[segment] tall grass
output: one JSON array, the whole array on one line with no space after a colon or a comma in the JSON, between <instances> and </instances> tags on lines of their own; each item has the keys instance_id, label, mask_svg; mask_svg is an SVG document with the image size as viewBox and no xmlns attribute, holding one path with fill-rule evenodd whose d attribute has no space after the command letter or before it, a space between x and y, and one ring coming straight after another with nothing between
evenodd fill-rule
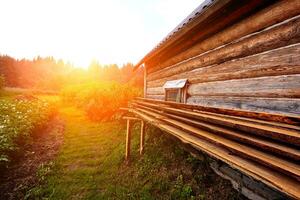
<instances>
[{"instance_id":1,"label":"tall grass","mask_svg":"<svg viewBox=\"0 0 300 200\"><path fill-rule=\"evenodd\" d=\"M141 95L141 89L131 86L127 84L123 84L115 82L91 82L89 83L81 84L69 86L64 88L61 93L62 98L65 103L70 103L84 110L89 118L97 121L104 120L106 121L112 119L117 112L120 107L127 106L128 102L134 98Z\"/></svg>"}]
</instances>

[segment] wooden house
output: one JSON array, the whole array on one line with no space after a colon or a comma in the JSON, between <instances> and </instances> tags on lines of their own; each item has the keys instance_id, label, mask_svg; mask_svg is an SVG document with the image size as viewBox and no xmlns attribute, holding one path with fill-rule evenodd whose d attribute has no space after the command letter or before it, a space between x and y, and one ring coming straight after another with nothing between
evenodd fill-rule
<instances>
[{"instance_id":1,"label":"wooden house","mask_svg":"<svg viewBox=\"0 0 300 200\"><path fill-rule=\"evenodd\" d=\"M179 139L183 142L221 162L215 169L217 173L223 170L222 175L230 179L242 193L253 199L261 198L272 199L277 191L286 198L300 199L300 63L300 0L245 0L241 1L229 0L206 0L181 23L135 66L145 68L144 98L139 98L131 102L129 111L147 123L150 123ZM230 167L233 171L225 171L223 166ZM235 173L240 173L241 177L237 178Z\"/></svg>"}]
</instances>

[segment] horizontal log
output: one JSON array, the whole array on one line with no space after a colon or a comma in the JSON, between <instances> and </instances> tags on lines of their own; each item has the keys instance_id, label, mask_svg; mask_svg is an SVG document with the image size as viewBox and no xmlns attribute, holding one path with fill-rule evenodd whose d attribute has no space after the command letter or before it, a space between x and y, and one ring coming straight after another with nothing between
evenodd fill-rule
<instances>
[{"instance_id":1,"label":"horizontal log","mask_svg":"<svg viewBox=\"0 0 300 200\"><path fill-rule=\"evenodd\" d=\"M165 96L163 95L147 95L146 98L157 100L165 100Z\"/></svg>"},{"instance_id":2,"label":"horizontal log","mask_svg":"<svg viewBox=\"0 0 300 200\"><path fill-rule=\"evenodd\" d=\"M147 95L164 95L165 93L165 91L163 87L157 87L153 88L147 87L147 93L146 91Z\"/></svg>"},{"instance_id":3,"label":"horizontal log","mask_svg":"<svg viewBox=\"0 0 300 200\"><path fill-rule=\"evenodd\" d=\"M193 58L161 70L148 75L148 80L150 81L170 76L198 68L221 63L234 59L240 58L266 51L300 42L300 16L297 16L297 18L281 24L270 29L264 30L251 36L240 39L234 42L229 44L204 53L198 56Z\"/></svg>"},{"instance_id":4,"label":"horizontal log","mask_svg":"<svg viewBox=\"0 0 300 200\"><path fill-rule=\"evenodd\" d=\"M183 142L191 145L195 148L204 152L211 156L220 160L224 162L250 176L290 196L296 199L300 196L300 189L299 182L286 176L287 175L282 174L256 163L240 157L231 153L227 150L216 145L208 142L204 140L198 138L192 135L186 134L186 132L167 124L161 123L156 119L141 112L134 110L132 110L135 114L156 126L161 129L169 133L178 138Z\"/></svg>"},{"instance_id":5,"label":"horizontal log","mask_svg":"<svg viewBox=\"0 0 300 200\"><path fill-rule=\"evenodd\" d=\"M165 89L162 87L158 87L152 88L148 87L147 90L147 96L150 95L165 95Z\"/></svg>"},{"instance_id":6,"label":"horizontal log","mask_svg":"<svg viewBox=\"0 0 300 200\"><path fill-rule=\"evenodd\" d=\"M199 96L220 96L243 97L269 97L284 98L284 97L291 98L300 98L300 74L295 75L287 75L268 77L264 77L244 79L233 80L213 82L195 84L191 84L188 88L188 94L192 96L196 95ZM160 90L157 88L155 89L158 91Z\"/></svg>"},{"instance_id":7,"label":"horizontal log","mask_svg":"<svg viewBox=\"0 0 300 200\"><path fill-rule=\"evenodd\" d=\"M300 99L282 98L265 98L243 97L223 97L225 96L206 97L192 96L187 99L187 103L189 104L202 106L222 108L225 109L236 109L253 112L260 112L274 114L282 114L300 116Z\"/></svg>"},{"instance_id":8,"label":"horizontal log","mask_svg":"<svg viewBox=\"0 0 300 200\"><path fill-rule=\"evenodd\" d=\"M214 35L206 40L202 41L191 48L182 53L178 54L178 55L155 67L148 69L150 74L155 71L177 63L184 60L195 56L207 51L223 45L237 39L270 26L281 21L283 21L299 14L300 14L300 1L296 0L291 0L289 1L281 1L257 13Z\"/></svg>"},{"instance_id":9,"label":"horizontal log","mask_svg":"<svg viewBox=\"0 0 300 200\"><path fill-rule=\"evenodd\" d=\"M271 154L263 152L258 150L228 139L222 137L218 135L215 135L207 131L201 130L195 127L179 121L165 117L162 115L151 112L144 109L137 108L137 110L161 120L175 127L193 134L197 137L207 140L230 150L245 158L250 159L257 162L286 174L300 181L300 169L299 165L277 157Z\"/></svg>"},{"instance_id":10,"label":"horizontal log","mask_svg":"<svg viewBox=\"0 0 300 200\"><path fill-rule=\"evenodd\" d=\"M218 65L209 66L178 74L168 77L160 79L153 81L147 82L147 87L158 87L163 85L166 81L170 80L174 80L182 78L187 78L190 83L199 83L206 82L248 78L256 77L269 76L283 75L294 74L300 74L300 43L265 52L253 55L243 58L228 61Z\"/></svg>"},{"instance_id":11,"label":"horizontal log","mask_svg":"<svg viewBox=\"0 0 300 200\"><path fill-rule=\"evenodd\" d=\"M300 151L296 149L289 147L289 146L278 143L261 138L258 138L252 135L249 135L243 132L226 128L211 124L201 122L178 116L179 115L168 114L160 111L156 109L154 109L144 106L135 103L135 107L145 109L162 115L168 117L178 120L193 126L199 127L199 128L210 132L215 133L223 137L229 138L229 139L233 140L254 146L258 147L259 149L268 151L278 155L292 159L296 161L300 161Z\"/></svg>"},{"instance_id":12,"label":"horizontal log","mask_svg":"<svg viewBox=\"0 0 300 200\"><path fill-rule=\"evenodd\" d=\"M140 102L148 102L153 104L164 105L170 106L175 108L193 110L199 112L208 112L212 113L225 115L232 116L254 119L257 120L257 119L266 121L271 122L278 122L288 124L292 124L292 126L297 125L295 126L300 125L300 118L299 114L293 115L295 114L287 114L269 113L265 112L253 111L242 110L241 106L235 109L229 108L215 107L217 106L207 105L203 106L199 104L193 105L194 104L189 104L174 102L170 102L162 100L158 100L145 98L135 98ZM295 102L297 104L290 104L292 109L293 108L297 108L299 104ZM244 100L237 100L237 103L241 101L246 102L245 98L242 99ZM247 98L248 100L246 101L251 101L251 98ZM224 97L216 97L220 99L219 100L223 98ZM205 98L213 98L211 97L202 97ZM232 98L230 97L225 97L228 98ZM233 98L231 99L235 99L237 98ZM214 101L216 100L212 100L210 101ZM259 98L254 98L257 99Z\"/></svg>"},{"instance_id":13,"label":"horizontal log","mask_svg":"<svg viewBox=\"0 0 300 200\"><path fill-rule=\"evenodd\" d=\"M272 138L272 139L286 143L290 145L300 146L300 136L298 130L288 130L284 128L280 127L276 127L265 124L257 124L237 119L224 118L224 117L198 112L168 107L166 106L143 102L137 102L140 104L148 107L153 108L172 114L193 119L200 120L200 121L214 124L231 128L238 130L245 131L245 132L261 136L269 139Z\"/></svg>"},{"instance_id":14,"label":"horizontal log","mask_svg":"<svg viewBox=\"0 0 300 200\"><path fill-rule=\"evenodd\" d=\"M182 107L191 111L201 112L199 113L207 114L224 118L228 119L239 120L248 122L256 124L265 125L269 125L275 127L280 127L293 130L297 130L300 131L300 126L297 126L285 123L279 122L268 121L259 119L255 119L247 117L230 115L226 114L215 113L215 112L202 111L198 109L192 109L193 105L189 104L190 105L184 104L186 106L191 106L191 108L186 107ZM164 106L169 105L167 106L171 106L173 105L169 103L176 103L174 102L165 101L165 104L161 104ZM132 103L131 104L142 106L138 104L139 102L140 101L134 100L130 102ZM285 102L276 102L278 103L285 104ZM245 111L245 113L249 113L250 112ZM150 102L152 101L154 100L150 100ZM146 108L150 109L149 107Z\"/></svg>"}]
</instances>

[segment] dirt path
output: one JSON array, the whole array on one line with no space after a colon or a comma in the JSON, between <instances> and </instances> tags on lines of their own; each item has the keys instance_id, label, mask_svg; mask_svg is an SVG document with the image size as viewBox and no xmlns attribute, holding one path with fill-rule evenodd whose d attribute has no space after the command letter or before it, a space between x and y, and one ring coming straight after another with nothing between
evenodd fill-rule
<instances>
[{"instance_id":1,"label":"dirt path","mask_svg":"<svg viewBox=\"0 0 300 200\"><path fill-rule=\"evenodd\" d=\"M22 159L17 159L19 160L3 172L0 176L1 181L0 186L0 199L4 199L8 200L15 199L23 199L27 191L31 188L38 184L38 177L36 176L38 169L46 163L52 160L57 154L58 150L61 145L63 141L63 136L64 124L60 117L55 115L50 121L46 128L42 131L38 133L38 137L34 138L32 144L26 146L23 152Z\"/></svg>"}]
</instances>

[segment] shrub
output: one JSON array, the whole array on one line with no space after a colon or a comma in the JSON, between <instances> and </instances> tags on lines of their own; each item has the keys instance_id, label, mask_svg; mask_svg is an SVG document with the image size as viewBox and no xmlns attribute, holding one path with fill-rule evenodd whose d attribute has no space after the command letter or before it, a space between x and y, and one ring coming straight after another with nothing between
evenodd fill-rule
<instances>
[{"instance_id":1,"label":"shrub","mask_svg":"<svg viewBox=\"0 0 300 200\"><path fill-rule=\"evenodd\" d=\"M4 77L0 75L0 88L1 90L4 86Z\"/></svg>"},{"instance_id":2,"label":"shrub","mask_svg":"<svg viewBox=\"0 0 300 200\"><path fill-rule=\"evenodd\" d=\"M127 106L128 101L141 94L141 90L137 88L131 86L127 84L122 84L114 82L92 82L94 83L82 84L74 86L69 86L63 89L61 95L64 102L73 103L78 107L83 109L86 113L89 118L93 120L110 120L118 110L121 107Z\"/></svg>"}]
</instances>

